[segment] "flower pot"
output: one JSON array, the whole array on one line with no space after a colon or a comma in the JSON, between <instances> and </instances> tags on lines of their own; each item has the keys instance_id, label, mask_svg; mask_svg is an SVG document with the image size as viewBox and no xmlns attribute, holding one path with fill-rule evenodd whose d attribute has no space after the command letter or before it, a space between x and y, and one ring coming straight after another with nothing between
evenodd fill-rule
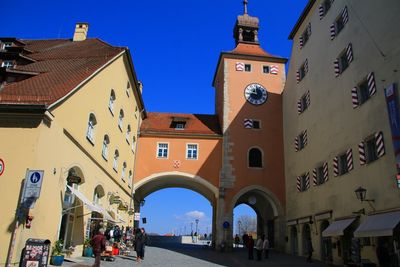
<instances>
[{"instance_id":1,"label":"flower pot","mask_svg":"<svg viewBox=\"0 0 400 267\"><path fill-rule=\"evenodd\" d=\"M83 256L86 257L92 257L93 253L93 251L92 247L86 247L84 250Z\"/></svg>"},{"instance_id":2,"label":"flower pot","mask_svg":"<svg viewBox=\"0 0 400 267\"><path fill-rule=\"evenodd\" d=\"M56 256L51 256L51 261L50 261L52 265L57 266L61 266L63 263L64 259L64 255L54 255Z\"/></svg>"}]
</instances>

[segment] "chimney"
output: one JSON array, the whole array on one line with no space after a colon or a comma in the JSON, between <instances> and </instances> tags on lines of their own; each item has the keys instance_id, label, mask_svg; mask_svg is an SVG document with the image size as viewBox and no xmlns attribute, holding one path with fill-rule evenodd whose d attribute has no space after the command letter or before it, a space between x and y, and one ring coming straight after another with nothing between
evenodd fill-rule
<instances>
[{"instance_id":1,"label":"chimney","mask_svg":"<svg viewBox=\"0 0 400 267\"><path fill-rule=\"evenodd\" d=\"M87 23L76 23L75 32L74 31L73 41L82 41L86 40L89 24Z\"/></svg>"}]
</instances>

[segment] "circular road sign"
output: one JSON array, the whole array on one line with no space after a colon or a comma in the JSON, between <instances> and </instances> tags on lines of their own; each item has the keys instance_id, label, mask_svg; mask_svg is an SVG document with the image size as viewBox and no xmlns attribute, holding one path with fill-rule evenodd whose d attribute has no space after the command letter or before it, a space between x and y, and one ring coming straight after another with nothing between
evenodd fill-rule
<instances>
[{"instance_id":1,"label":"circular road sign","mask_svg":"<svg viewBox=\"0 0 400 267\"><path fill-rule=\"evenodd\" d=\"M3 173L5 168L5 164L3 160L1 158L0 161L0 177Z\"/></svg>"}]
</instances>

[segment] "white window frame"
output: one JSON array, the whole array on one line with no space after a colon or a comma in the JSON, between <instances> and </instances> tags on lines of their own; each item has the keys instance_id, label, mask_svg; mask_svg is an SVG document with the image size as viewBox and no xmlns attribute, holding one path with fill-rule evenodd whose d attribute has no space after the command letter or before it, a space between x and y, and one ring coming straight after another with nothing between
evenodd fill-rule
<instances>
[{"instance_id":1,"label":"white window frame","mask_svg":"<svg viewBox=\"0 0 400 267\"><path fill-rule=\"evenodd\" d=\"M110 142L110 140L108 136L109 135L105 135L103 139L102 151L102 155L105 160L109 159L108 158L108 146ZM108 144L106 138L106 137L108 137Z\"/></svg>"},{"instance_id":2,"label":"white window frame","mask_svg":"<svg viewBox=\"0 0 400 267\"><path fill-rule=\"evenodd\" d=\"M131 128L130 124L128 124L127 129L126 136L126 140L128 143L129 145L130 141L130 138Z\"/></svg>"},{"instance_id":3,"label":"white window frame","mask_svg":"<svg viewBox=\"0 0 400 267\"><path fill-rule=\"evenodd\" d=\"M121 131L122 131L123 125L124 114L123 109L121 109L119 114L118 121L118 126ZM122 115L121 113L122 111Z\"/></svg>"},{"instance_id":4,"label":"white window frame","mask_svg":"<svg viewBox=\"0 0 400 267\"><path fill-rule=\"evenodd\" d=\"M132 181L133 175L131 169L129 172L128 183L128 187L131 187L132 185Z\"/></svg>"},{"instance_id":5,"label":"white window frame","mask_svg":"<svg viewBox=\"0 0 400 267\"><path fill-rule=\"evenodd\" d=\"M89 115L89 119L88 124L86 136L89 141L93 144L94 144L95 140L95 129L97 124L97 120L95 115L94 113L90 113Z\"/></svg>"},{"instance_id":6,"label":"white window frame","mask_svg":"<svg viewBox=\"0 0 400 267\"><path fill-rule=\"evenodd\" d=\"M109 103L108 107L112 115L114 116L114 104L116 100L116 97L115 92L112 88L111 90L109 101Z\"/></svg>"},{"instance_id":7,"label":"white window frame","mask_svg":"<svg viewBox=\"0 0 400 267\"><path fill-rule=\"evenodd\" d=\"M4 60L1 65L1 67L3 67L7 68L7 69L15 67L14 66L14 62L11 60Z\"/></svg>"},{"instance_id":8,"label":"white window frame","mask_svg":"<svg viewBox=\"0 0 400 267\"><path fill-rule=\"evenodd\" d=\"M199 145L196 143L187 143L186 146L186 159L189 160L198 160L199 156ZM196 157L193 157L193 151L197 151L196 152ZM195 146L195 150L194 149L190 149L189 146ZM189 151L191 151L192 155L192 157L189 157Z\"/></svg>"},{"instance_id":9,"label":"white window frame","mask_svg":"<svg viewBox=\"0 0 400 267\"><path fill-rule=\"evenodd\" d=\"M131 146L132 152L135 152L135 146L136 140L136 136L133 136L132 139L132 145Z\"/></svg>"},{"instance_id":10,"label":"white window frame","mask_svg":"<svg viewBox=\"0 0 400 267\"><path fill-rule=\"evenodd\" d=\"M156 158L161 159L168 159L169 153L169 143L167 142L158 142L157 145L156 154ZM159 152L158 154L160 147L161 149L160 145L166 145L166 155L167 153L166 157L161 156L160 158L159 154ZM163 149L165 149L164 147Z\"/></svg>"},{"instance_id":11,"label":"white window frame","mask_svg":"<svg viewBox=\"0 0 400 267\"><path fill-rule=\"evenodd\" d=\"M117 172L119 171L117 170L118 168L119 152L117 148L114 153L113 160L113 169ZM117 153L115 152L118 152L118 155L116 155Z\"/></svg>"},{"instance_id":12,"label":"white window frame","mask_svg":"<svg viewBox=\"0 0 400 267\"><path fill-rule=\"evenodd\" d=\"M125 182L125 178L127 166L126 162L125 161L122 166L121 177L122 181Z\"/></svg>"},{"instance_id":13,"label":"white window frame","mask_svg":"<svg viewBox=\"0 0 400 267\"><path fill-rule=\"evenodd\" d=\"M131 85L129 81L127 81L126 92L127 96L130 97L130 91Z\"/></svg>"}]
</instances>

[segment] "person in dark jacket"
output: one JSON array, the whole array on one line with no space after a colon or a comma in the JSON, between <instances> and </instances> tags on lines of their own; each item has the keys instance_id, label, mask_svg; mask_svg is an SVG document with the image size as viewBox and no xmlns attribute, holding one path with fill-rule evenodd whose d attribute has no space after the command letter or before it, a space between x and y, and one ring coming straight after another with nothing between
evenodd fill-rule
<instances>
[{"instance_id":1,"label":"person in dark jacket","mask_svg":"<svg viewBox=\"0 0 400 267\"><path fill-rule=\"evenodd\" d=\"M136 262L141 262L143 254L144 242L144 238L140 228L138 229L136 229L135 236L135 250L137 254Z\"/></svg>"},{"instance_id":2,"label":"person in dark jacket","mask_svg":"<svg viewBox=\"0 0 400 267\"><path fill-rule=\"evenodd\" d=\"M148 241L148 237L146 233L144 228L141 228L142 237L143 241L143 247L142 252L141 259L144 260L145 248L146 244L147 246Z\"/></svg>"},{"instance_id":3,"label":"person in dark jacket","mask_svg":"<svg viewBox=\"0 0 400 267\"><path fill-rule=\"evenodd\" d=\"M248 258L249 260L253 260L254 258L253 249L254 251L254 240L252 236L253 235L249 235L247 244L248 254Z\"/></svg>"},{"instance_id":4,"label":"person in dark jacket","mask_svg":"<svg viewBox=\"0 0 400 267\"><path fill-rule=\"evenodd\" d=\"M105 230L104 229L100 229L96 235L91 239L90 243L92 247L94 255L95 255L95 262L93 265L93 267L99 267L100 265L101 257L101 253L105 250L106 244L106 239L104 235Z\"/></svg>"}]
</instances>

